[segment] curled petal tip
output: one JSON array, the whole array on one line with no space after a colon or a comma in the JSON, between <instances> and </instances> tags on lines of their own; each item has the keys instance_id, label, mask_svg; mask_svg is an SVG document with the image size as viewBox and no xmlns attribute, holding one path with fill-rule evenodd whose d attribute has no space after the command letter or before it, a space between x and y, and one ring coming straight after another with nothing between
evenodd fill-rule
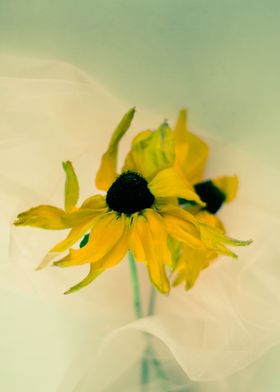
<instances>
[{"instance_id":1,"label":"curled petal tip","mask_svg":"<svg viewBox=\"0 0 280 392\"><path fill-rule=\"evenodd\" d=\"M35 269L35 271L39 271L43 269L44 267L40 265L38 265Z\"/></svg>"},{"instance_id":2,"label":"curled petal tip","mask_svg":"<svg viewBox=\"0 0 280 392\"><path fill-rule=\"evenodd\" d=\"M70 288L63 293L65 295L73 294L75 292L79 290L80 289L76 287L78 286L74 286Z\"/></svg>"},{"instance_id":3,"label":"curled petal tip","mask_svg":"<svg viewBox=\"0 0 280 392\"><path fill-rule=\"evenodd\" d=\"M41 263L37 266L35 270L38 271L43 269L48 266L53 259L57 257L60 253L58 252L50 252L46 254L46 255L43 259Z\"/></svg>"}]
</instances>

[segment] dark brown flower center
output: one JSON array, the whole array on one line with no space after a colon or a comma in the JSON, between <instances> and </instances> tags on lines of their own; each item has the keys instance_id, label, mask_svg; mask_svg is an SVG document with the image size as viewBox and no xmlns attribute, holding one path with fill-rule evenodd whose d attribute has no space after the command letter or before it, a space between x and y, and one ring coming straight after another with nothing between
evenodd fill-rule
<instances>
[{"instance_id":1,"label":"dark brown flower center","mask_svg":"<svg viewBox=\"0 0 280 392\"><path fill-rule=\"evenodd\" d=\"M139 174L132 171L128 171L121 174L114 182L109 189L106 196L106 201L109 208L115 211L120 213L124 213L128 215L138 212L146 208L150 208L153 204L155 200L154 195L150 191L148 187L148 182Z\"/></svg>"},{"instance_id":2,"label":"dark brown flower center","mask_svg":"<svg viewBox=\"0 0 280 392\"><path fill-rule=\"evenodd\" d=\"M210 180L196 184L194 187L195 190L197 194L198 194L202 201L206 203L206 205L205 209L211 213L214 214L218 211L224 202L226 198L226 196L216 185L215 187L214 183Z\"/></svg>"}]
</instances>

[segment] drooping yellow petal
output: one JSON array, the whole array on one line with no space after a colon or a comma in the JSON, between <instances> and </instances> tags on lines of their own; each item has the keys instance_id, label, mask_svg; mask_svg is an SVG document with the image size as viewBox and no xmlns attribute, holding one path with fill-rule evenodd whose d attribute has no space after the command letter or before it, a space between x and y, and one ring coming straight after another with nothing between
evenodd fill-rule
<instances>
[{"instance_id":1,"label":"drooping yellow petal","mask_svg":"<svg viewBox=\"0 0 280 392\"><path fill-rule=\"evenodd\" d=\"M224 244L235 246L245 246L249 245L252 241L251 240L247 241L242 241L231 238L225 235L223 231L217 228L201 223L200 226L201 239L205 244L208 248L218 253L233 257L233 258L237 258L236 254L227 248L226 248Z\"/></svg>"},{"instance_id":2,"label":"drooping yellow petal","mask_svg":"<svg viewBox=\"0 0 280 392\"><path fill-rule=\"evenodd\" d=\"M132 170L139 172L148 180L152 178L159 171L172 166L175 158L174 136L172 132L165 122L155 131L144 131L137 135L132 142L131 150L127 156L124 164L123 171Z\"/></svg>"},{"instance_id":3,"label":"drooping yellow petal","mask_svg":"<svg viewBox=\"0 0 280 392\"><path fill-rule=\"evenodd\" d=\"M187 129L187 115L186 110L181 110L174 131L175 143L176 159L174 164L174 168L180 173L186 177L191 184L193 184L200 181L202 178L205 166L208 156L208 148L207 144L198 137L192 133Z\"/></svg>"},{"instance_id":4,"label":"drooping yellow petal","mask_svg":"<svg viewBox=\"0 0 280 392\"><path fill-rule=\"evenodd\" d=\"M90 262L94 262L100 259L108 253L122 237L126 228L127 220L124 214L119 217L118 218L114 212L111 212L101 216L95 223L94 227L90 235L88 243L80 249L70 249L70 253L61 260L54 263L56 265L62 267L66 267L84 264Z\"/></svg>"},{"instance_id":5,"label":"drooping yellow petal","mask_svg":"<svg viewBox=\"0 0 280 392\"><path fill-rule=\"evenodd\" d=\"M164 223L169 234L172 237L179 241L186 243L190 247L196 249L206 249L206 248L200 237L200 231L193 222L195 222L195 219L189 213L178 207L174 207L166 207L162 212Z\"/></svg>"},{"instance_id":6,"label":"drooping yellow petal","mask_svg":"<svg viewBox=\"0 0 280 392\"><path fill-rule=\"evenodd\" d=\"M172 265L171 255L167 243L167 233L161 218L158 214L151 209L145 209L142 215L138 215L137 224L138 232L134 234L139 236L139 243L142 243L143 247L139 252L137 249L137 242L135 241L131 250L135 257L143 257L141 253L145 252L145 259L150 277L151 281L155 285L157 289L163 293L168 293L170 288L168 279L166 275L165 265Z\"/></svg>"},{"instance_id":7,"label":"drooping yellow petal","mask_svg":"<svg viewBox=\"0 0 280 392\"><path fill-rule=\"evenodd\" d=\"M72 164L70 161L65 161L67 162L63 162L63 168L66 174L65 189L65 210L66 212L70 212L76 205L78 201L79 197L79 185L77 177Z\"/></svg>"},{"instance_id":8,"label":"drooping yellow petal","mask_svg":"<svg viewBox=\"0 0 280 392\"><path fill-rule=\"evenodd\" d=\"M39 228L54 230L64 229L71 227L63 219L66 213L61 209L53 206L47 205L39 205L41 206L34 207L30 209L19 214L16 219L14 223L17 226L31 226Z\"/></svg>"},{"instance_id":9,"label":"drooping yellow petal","mask_svg":"<svg viewBox=\"0 0 280 392\"><path fill-rule=\"evenodd\" d=\"M90 264L90 270L88 275L82 281L65 292L65 294L69 294L74 292L88 285L98 276L106 269L111 268L121 262L127 252L128 248L127 234L127 230L125 230L121 239L117 243L104 257L99 260L95 262Z\"/></svg>"},{"instance_id":10,"label":"drooping yellow petal","mask_svg":"<svg viewBox=\"0 0 280 392\"><path fill-rule=\"evenodd\" d=\"M123 233L120 239L114 246L111 250L100 259L91 263L96 270L99 269L103 269L103 270L111 268L118 264L125 256L128 250L128 231L127 224L124 228L124 229Z\"/></svg>"},{"instance_id":11,"label":"drooping yellow petal","mask_svg":"<svg viewBox=\"0 0 280 392\"><path fill-rule=\"evenodd\" d=\"M174 271L177 275L173 283L174 286L176 286L184 281L185 283L185 289L188 290L192 288L199 275L201 271L207 267L208 263L207 256L207 252L200 250L196 250L192 249L187 246L185 248L183 245L182 255L180 260L179 260L177 269Z\"/></svg>"},{"instance_id":12,"label":"drooping yellow petal","mask_svg":"<svg viewBox=\"0 0 280 392\"><path fill-rule=\"evenodd\" d=\"M100 166L98 171L96 175L96 180L95 180L97 188L103 190L107 190L111 185L115 179L117 175L117 158L119 143L121 139L130 126L135 113L135 108L132 108L124 115L121 121L113 133L107 150L102 157Z\"/></svg>"},{"instance_id":13,"label":"drooping yellow petal","mask_svg":"<svg viewBox=\"0 0 280 392\"><path fill-rule=\"evenodd\" d=\"M173 282L173 286L176 286L184 281L185 283L185 289L188 290L192 288L200 273L204 269L217 258L218 255L215 251L207 249L194 249L185 243L182 244L181 253L180 257L176 265L174 272L176 274L176 278ZM223 224L215 215L211 214L206 211L201 211L195 216L198 222L207 224L213 227L217 227L224 231Z\"/></svg>"},{"instance_id":14,"label":"drooping yellow petal","mask_svg":"<svg viewBox=\"0 0 280 392\"><path fill-rule=\"evenodd\" d=\"M172 197L183 198L190 201L194 201L199 204L203 206L205 205L200 199L193 189L189 182L185 179L178 173L172 168L168 168L159 172L152 180L148 185L149 189L155 197Z\"/></svg>"},{"instance_id":15,"label":"drooping yellow petal","mask_svg":"<svg viewBox=\"0 0 280 392\"><path fill-rule=\"evenodd\" d=\"M174 268L177 263L181 253L181 242L174 239L174 238L169 235L168 238L168 246L172 259L172 268Z\"/></svg>"},{"instance_id":16,"label":"drooping yellow petal","mask_svg":"<svg viewBox=\"0 0 280 392\"><path fill-rule=\"evenodd\" d=\"M225 202L229 202L233 200L236 196L238 189L238 178L235 174L235 176L224 176L216 178L212 181L214 184L216 186L224 193L226 197Z\"/></svg>"},{"instance_id":17,"label":"drooping yellow petal","mask_svg":"<svg viewBox=\"0 0 280 392\"><path fill-rule=\"evenodd\" d=\"M142 240L143 237L144 239L146 227L145 221L142 214L134 213L131 221L129 235L129 248L131 251L134 257L137 261L144 262L146 261L146 256L144 248L145 243Z\"/></svg>"},{"instance_id":18,"label":"drooping yellow petal","mask_svg":"<svg viewBox=\"0 0 280 392\"><path fill-rule=\"evenodd\" d=\"M167 205L162 205L160 212L163 216L167 215L171 215L172 217L176 217L183 220L184 221L192 223L195 227L199 227L199 224L196 218L190 213L184 209L176 205L172 205L172 204L169 205L165 204Z\"/></svg>"},{"instance_id":19,"label":"drooping yellow petal","mask_svg":"<svg viewBox=\"0 0 280 392\"><path fill-rule=\"evenodd\" d=\"M100 275L103 271L104 270L95 270L95 269L91 263L90 265L90 270L88 274L83 280L66 291L64 294L70 294L75 292L87 286L92 282L94 281L96 277Z\"/></svg>"},{"instance_id":20,"label":"drooping yellow petal","mask_svg":"<svg viewBox=\"0 0 280 392\"><path fill-rule=\"evenodd\" d=\"M46 255L43 259L41 263L38 265L37 270L43 269L44 268L48 265L55 259L57 258L58 254L65 251L75 244L80 239L81 239L83 235L93 227L96 218L92 218L85 222L84 223L77 226L76 226L71 230L66 238L54 246Z\"/></svg>"},{"instance_id":21,"label":"drooping yellow petal","mask_svg":"<svg viewBox=\"0 0 280 392\"><path fill-rule=\"evenodd\" d=\"M70 231L68 235L65 239L54 246L50 251L51 252L64 252L80 240L94 225L94 223L96 219L96 217L90 219L85 223L75 227Z\"/></svg>"}]
</instances>

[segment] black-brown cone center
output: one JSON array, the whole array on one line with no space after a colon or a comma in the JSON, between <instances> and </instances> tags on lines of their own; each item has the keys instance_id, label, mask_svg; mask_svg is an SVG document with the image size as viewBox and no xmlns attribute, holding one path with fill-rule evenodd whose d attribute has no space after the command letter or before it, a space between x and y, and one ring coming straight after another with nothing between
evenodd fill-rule
<instances>
[{"instance_id":1,"label":"black-brown cone center","mask_svg":"<svg viewBox=\"0 0 280 392\"><path fill-rule=\"evenodd\" d=\"M211 180L210 180L203 182L199 183L194 186L196 193L198 194L202 201L206 203L206 205L205 209L211 213L214 214L218 211L224 202L226 198L225 194L216 186L214 184Z\"/></svg>"},{"instance_id":2,"label":"black-brown cone center","mask_svg":"<svg viewBox=\"0 0 280 392\"><path fill-rule=\"evenodd\" d=\"M153 194L149 190L147 181L139 174L132 171L127 171L119 176L111 186L108 191L106 197L106 201L109 208L120 213L124 213L130 215L136 212L138 212L146 208L150 208L154 202L155 198Z\"/></svg>"}]
</instances>

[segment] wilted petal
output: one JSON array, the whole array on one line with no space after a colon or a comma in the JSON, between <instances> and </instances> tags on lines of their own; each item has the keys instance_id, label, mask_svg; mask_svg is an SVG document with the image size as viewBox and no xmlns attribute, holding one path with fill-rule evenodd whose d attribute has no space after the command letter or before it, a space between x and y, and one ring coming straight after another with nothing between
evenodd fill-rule
<instances>
[{"instance_id":1,"label":"wilted petal","mask_svg":"<svg viewBox=\"0 0 280 392\"><path fill-rule=\"evenodd\" d=\"M237 240L226 236L222 230L218 228L212 227L208 225L200 223L200 227L201 239L209 249L213 250L219 254L223 254L227 256L230 256L237 259L237 255L227 248L224 244L235 246L245 246L249 245L252 241L251 240L245 241Z\"/></svg>"},{"instance_id":2,"label":"wilted petal","mask_svg":"<svg viewBox=\"0 0 280 392\"><path fill-rule=\"evenodd\" d=\"M94 222L96 218L91 218L84 224L75 227L70 231L68 235L64 240L60 242L51 249L50 252L63 252L68 249L72 246L78 241L94 226Z\"/></svg>"},{"instance_id":3,"label":"wilted petal","mask_svg":"<svg viewBox=\"0 0 280 392\"><path fill-rule=\"evenodd\" d=\"M105 197L101 195L95 195L88 198L82 203L81 208L81 209L85 208L97 210L105 209L107 206Z\"/></svg>"},{"instance_id":4,"label":"wilted petal","mask_svg":"<svg viewBox=\"0 0 280 392\"><path fill-rule=\"evenodd\" d=\"M144 244L143 248L140 248L140 257L144 257L143 252L145 255L145 259L150 277L151 281L157 288L157 289L163 293L168 293L170 288L164 265L171 265L171 255L167 243L167 237L168 235L166 231L161 217L157 213L150 209L145 209L143 215L139 215L137 219L137 231L133 234L139 237L138 243ZM134 245L131 249L137 260L139 253L136 240L134 241Z\"/></svg>"},{"instance_id":5,"label":"wilted petal","mask_svg":"<svg viewBox=\"0 0 280 392\"><path fill-rule=\"evenodd\" d=\"M144 131L137 135L132 142L131 150L126 158L123 170L134 170L141 173L146 179L150 179L159 171L172 166L175 158L175 150L173 133L165 122L155 131Z\"/></svg>"},{"instance_id":6,"label":"wilted petal","mask_svg":"<svg viewBox=\"0 0 280 392\"><path fill-rule=\"evenodd\" d=\"M66 174L65 189L65 210L66 212L70 212L76 205L78 201L79 197L79 185L77 177L72 164L70 161L65 161L67 162L63 162L63 168Z\"/></svg>"},{"instance_id":7,"label":"wilted petal","mask_svg":"<svg viewBox=\"0 0 280 392\"><path fill-rule=\"evenodd\" d=\"M146 261L146 256L144 247L144 243L142 240L143 237L144 239L146 227L144 219L142 214L135 213L131 222L131 224L129 236L129 248L137 261L144 262Z\"/></svg>"},{"instance_id":8,"label":"wilted petal","mask_svg":"<svg viewBox=\"0 0 280 392\"><path fill-rule=\"evenodd\" d=\"M39 205L41 206L34 207L24 212L20 213L14 223L17 226L31 226L39 228L54 230L64 229L71 227L64 220L65 212L61 209L53 206L47 205Z\"/></svg>"},{"instance_id":9,"label":"wilted petal","mask_svg":"<svg viewBox=\"0 0 280 392\"><path fill-rule=\"evenodd\" d=\"M65 294L69 294L74 292L88 285L98 276L106 269L111 268L117 264L122 261L126 254L128 249L127 234L127 230L123 235L121 239L117 243L104 257L94 263L90 263L90 270L88 275L82 281L65 292Z\"/></svg>"},{"instance_id":10,"label":"wilted petal","mask_svg":"<svg viewBox=\"0 0 280 392\"><path fill-rule=\"evenodd\" d=\"M82 224L87 222L89 220L101 215L103 215L107 212L104 210L97 210L86 208L80 208L82 209L78 209L75 211L64 215L63 220L68 226L69 227L74 227Z\"/></svg>"},{"instance_id":11,"label":"wilted petal","mask_svg":"<svg viewBox=\"0 0 280 392\"><path fill-rule=\"evenodd\" d=\"M82 248L77 250L75 249L71 249L69 254L61 260L54 263L56 266L65 267L84 264L89 262L93 262L97 261L107 254L116 244L117 242L121 240L126 228L126 218L123 213L119 218L114 212L112 212L101 216L96 222L90 235L88 243Z\"/></svg>"},{"instance_id":12,"label":"wilted petal","mask_svg":"<svg viewBox=\"0 0 280 392\"><path fill-rule=\"evenodd\" d=\"M192 215L182 209L182 208L170 206L163 209L162 212L164 223L168 232L170 236L181 242L184 242L192 248L199 249L205 249L205 245L201 240L200 232L197 226L197 223Z\"/></svg>"},{"instance_id":13,"label":"wilted petal","mask_svg":"<svg viewBox=\"0 0 280 392\"><path fill-rule=\"evenodd\" d=\"M177 273L176 279L174 280L173 285L175 286L182 283L184 280L186 290L192 288L200 273L208 264L208 257L209 251L197 250L191 248L187 246L186 247L182 246L182 254L180 259L178 262L178 268L173 272Z\"/></svg>"},{"instance_id":14,"label":"wilted petal","mask_svg":"<svg viewBox=\"0 0 280 392\"><path fill-rule=\"evenodd\" d=\"M229 202L233 200L236 196L238 189L238 178L235 174L234 176L224 176L216 178L212 181L225 195L226 197L225 202Z\"/></svg>"},{"instance_id":15,"label":"wilted petal","mask_svg":"<svg viewBox=\"0 0 280 392\"><path fill-rule=\"evenodd\" d=\"M207 144L198 137L192 133L188 131L187 126L187 115L186 110L182 110L179 114L178 120L174 130L175 144L176 158L174 166L178 172L182 174L193 184L200 181L203 175L204 170L208 156L208 148Z\"/></svg>"},{"instance_id":16,"label":"wilted petal","mask_svg":"<svg viewBox=\"0 0 280 392\"><path fill-rule=\"evenodd\" d=\"M172 197L183 198L190 201L194 201L199 204L204 205L204 203L200 200L199 196L195 193L192 187L188 181L181 176L172 168L168 168L159 172L151 181L148 186L151 192L157 197Z\"/></svg>"},{"instance_id":17,"label":"wilted petal","mask_svg":"<svg viewBox=\"0 0 280 392\"><path fill-rule=\"evenodd\" d=\"M130 126L135 112L135 108L132 108L125 114L113 134L110 141L109 146L107 150L102 157L100 166L98 171L96 175L96 180L95 180L97 188L103 190L108 190L117 175L117 158L119 143L121 139Z\"/></svg>"},{"instance_id":18,"label":"wilted petal","mask_svg":"<svg viewBox=\"0 0 280 392\"><path fill-rule=\"evenodd\" d=\"M79 290L87 286L97 277L104 271L102 270L95 270L92 264L90 264L90 270L88 274L83 280L66 291L64 294L70 294Z\"/></svg>"}]
</instances>

